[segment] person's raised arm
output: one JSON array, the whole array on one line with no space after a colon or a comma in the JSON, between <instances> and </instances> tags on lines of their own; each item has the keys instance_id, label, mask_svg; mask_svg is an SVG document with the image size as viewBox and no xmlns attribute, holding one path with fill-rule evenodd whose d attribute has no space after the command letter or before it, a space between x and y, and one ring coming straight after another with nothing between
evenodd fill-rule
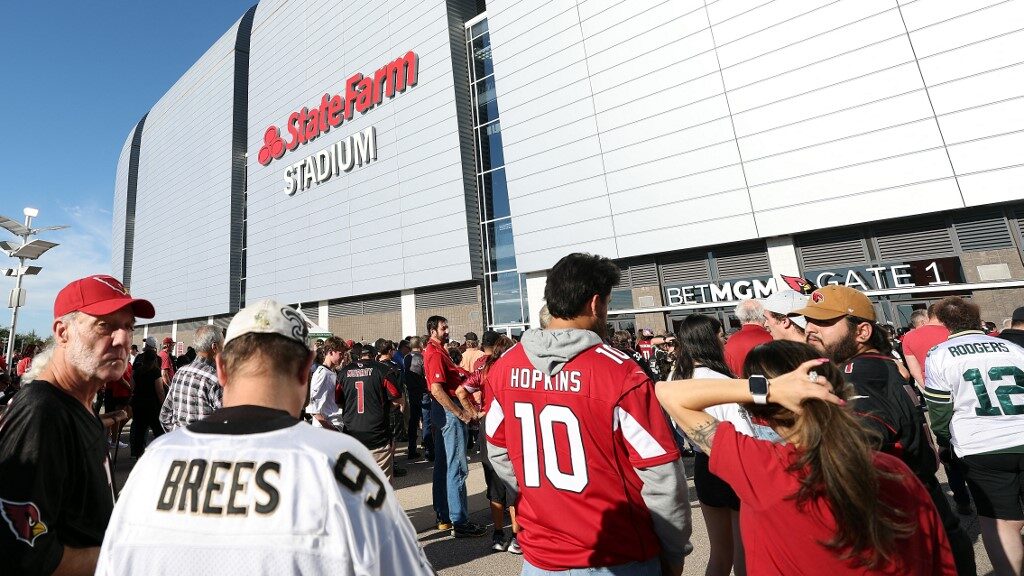
<instances>
[{"instance_id":1,"label":"person's raised arm","mask_svg":"<svg viewBox=\"0 0 1024 576\"><path fill-rule=\"evenodd\" d=\"M656 392L659 402L687 436L706 453L710 453L718 421L704 412L705 408L721 404L734 403L748 403L754 401L746 379L693 379L689 380L660 382L656 386ZM796 370L769 380L768 402L779 404L799 414L802 410L800 404L805 399L815 398L842 405L846 403L832 392L825 377L818 376L812 381L808 375L813 368L828 361L824 359L816 359L801 364Z\"/></svg>"}]
</instances>

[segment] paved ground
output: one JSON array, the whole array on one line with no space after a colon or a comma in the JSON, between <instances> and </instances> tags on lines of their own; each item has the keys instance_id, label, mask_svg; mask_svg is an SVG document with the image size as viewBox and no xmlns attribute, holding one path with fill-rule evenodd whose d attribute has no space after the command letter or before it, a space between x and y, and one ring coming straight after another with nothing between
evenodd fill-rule
<instances>
[{"instance_id":1,"label":"paved ground","mask_svg":"<svg viewBox=\"0 0 1024 576\"><path fill-rule=\"evenodd\" d=\"M437 532L432 504L431 481L432 463L422 460L410 463L406 460L404 447L399 450L398 464L408 469L410 474L395 481L398 496L418 534L420 543L439 575L446 576L483 576L520 574L522 557L506 553L491 553L490 530L484 537L455 540L448 532ZM709 550L705 528L692 484L692 459L686 459L688 474L691 478L690 487L691 504L693 509L693 533L692 540L695 550L687 559L685 576L702 576L708 560ZM479 456L472 453L470 460L470 474L467 485L472 521L490 526L491 518L484 493L485 487ZM992 575L991 566L978 535L977 518L972 516L963 518L974 540L979 575ZM115 474L119 486L123 484L131 465L127 449L120 449ZM940 472L940 480L944 482L945 478ZM127 442L127 429L123 437Z\"/></svg>"}]
</instances>

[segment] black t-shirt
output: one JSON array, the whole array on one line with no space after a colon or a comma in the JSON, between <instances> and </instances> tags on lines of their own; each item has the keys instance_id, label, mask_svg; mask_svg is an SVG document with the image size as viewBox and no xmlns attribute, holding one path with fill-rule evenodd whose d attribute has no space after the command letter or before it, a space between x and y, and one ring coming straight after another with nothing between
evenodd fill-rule
<instances>
[{"instance_id":1,"label":"black t-shirt","mask_svg":"<svg viewBox=\"0 0 1024 576\"><path fill-rule=\"evenodd\" d=\"M105 432L100 420L73 397L46 381L36 380L25 386L12 400L0 424L0 514L4 521L0 523L0 575L51 574L61 561L64 547L100 547L113 507L113 495Z\"/></svg>"},{"instance_id":2,"label":"black t-shirt","mask_svg":"<svg viewBox=\"0 0 1024 576\"><path fill-rule=\"evenodd\" d=\"M423 358L421 353L417 352L410 352L403 360L405 369L403 374L405 386L411 402L420 402L420 398L427 390L426 380L423 373Z\"/></svg>"},{"instance_id":3,"label":"black t-shirt","mask_svg":"<svg viewBox=\"0 0 1024 576\"><path fill-rule=\"evenodd\" d=\"M853 385L857 397L852 406L867 427L877 432L881 439L880 450L901 458L916 475L922 478L933 478L938 466L937 456L922 414L909 394L906 381L900 374L894 358L870 353L856 356L842 367L845 380Z\"/></svg>"},{"instance_id":4,"label":"black t-shirt","mask_svg":"<svg viewBox=\"0 0 1024 576\"><path fill-rule=\"evenodd\" d=\"M1006 329L1001 331L998 337L1016 344L1020 346L1024 347L1024 330L1016 329Z\"/></svg>"},{"instance_id":5,"label":"black t-shirt","mask_svg":"<svg viewBox=\"0 0 1024 576\"><path fill-rule=\"evenodd\" d=\"M340 378L342 391L341 406L345 432L357 439L370 449L380 448L390 443L392 439L389 424L389 417L391 410L391 402L401 396L395 383L399 376L396 370L392 367L376 361L358 361L343 367Z\"/></svg>"},{"instance_id":6,"label":"black t-shirt","mask_svg":"<svg viewBox=\"0 0 1024 576\"><path fill-rule=\"evenodd\" d=\"M162 377L159 357L154 353L148 354L144 352L136 357L133 367L134 390L132 399L133 403L148 402L157 402L158 398L155 387L155 382Z\"/></svg>"}]
</instances>

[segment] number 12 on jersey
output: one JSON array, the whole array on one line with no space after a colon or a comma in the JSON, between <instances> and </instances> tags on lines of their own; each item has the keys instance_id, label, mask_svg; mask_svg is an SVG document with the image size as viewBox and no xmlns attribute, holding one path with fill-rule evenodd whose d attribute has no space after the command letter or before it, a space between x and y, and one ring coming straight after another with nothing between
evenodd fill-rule
<instances>
[{"instance_id":1,"label":"number 12 on jersey","mask_svg":"<svg viewBox=\"0 0 1024 576\"><path fill-rule=\"evenodd\" d=\"M522 432L523 462L524 483L528 487L541 487L538 431L544 455L543 467L545 476L555 489L580 493L585 489L589 481L585 454L579 420L567 406L545 405L537 415L533 404L517 401L514 405L514 416L520 420ZM559 465L555 434L555 424L564 425L568 442L568 450L570 462L570 473L563 472Z\"/></svg>"},{"instance_id":2,"label":"number 12 on jersey","mask_svg":"<svg viewBox=\"0 0 1024 576\"><path fill-rule=\"evenodd\" d=\"M1000 406L993 405L981 371L975 368L966 370L963 374L963 378L972 384L980 406L974 412L979 416L1019 415L1024 414L1024 406L1015 404L1010 395L1024 395L1024 371L1014 366L1001 366L988 369L988 377L990 381L995 382L1001 381L1006 377L1012 377L1014 384L1000 385L995 388L995 393Z\"/></svg>"}]
</instances>

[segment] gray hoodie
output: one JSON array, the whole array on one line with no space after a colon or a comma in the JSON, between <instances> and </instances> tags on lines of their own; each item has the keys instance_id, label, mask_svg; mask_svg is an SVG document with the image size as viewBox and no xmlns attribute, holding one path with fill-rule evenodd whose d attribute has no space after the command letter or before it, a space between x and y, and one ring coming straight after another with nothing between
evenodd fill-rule
<instances>
[{"instance_id":1,"label":"gray hoodie","mask_svg":"<svg viewBox=\"0 0 1024 576\"><path fill-rule=\"evenodd\" d=\"M661 559L671 565L682 565L684 556L692 550L689 540L691 533L690 509L687 484L682 459L677 459L672 462L644 469L633 468L643 483L641 494L651 514L654 530L660 541L662 550ZM555 330L528 330L522 335L521 344L526 355L535 368L550 376L557 374L570 360L589 348L602 342L595 332L578 329L559 329ZM518 485L507 449L498 447L488 442L487 449L488 457L495 471L508 487L511 502L518 498Z\"/></svg>"}]
</instances>

